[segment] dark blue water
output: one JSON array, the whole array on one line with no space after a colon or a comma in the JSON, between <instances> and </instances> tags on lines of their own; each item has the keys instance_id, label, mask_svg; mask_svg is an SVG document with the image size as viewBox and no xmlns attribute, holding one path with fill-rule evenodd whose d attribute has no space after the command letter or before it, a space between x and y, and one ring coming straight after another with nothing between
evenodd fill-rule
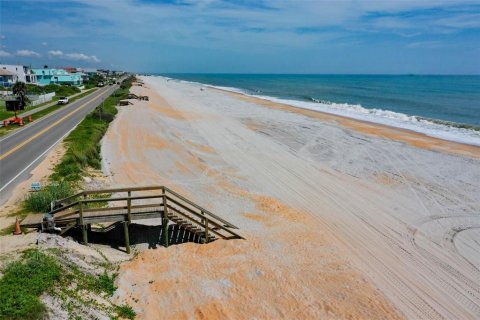
<instances>
[{"instance_id":1,"label":"dark blue water","mask_svg":"<svg viewBox=\"0 0 480 320\"><path fill-rule=\"evenodd\" d=\"M354 105L360 105L365 108L389 110L400 113L428 118L480 126L480 76L418 76L360 75L254 75L224 74L168 74L167 77L219 86L243 89L248 93L298 100L309 101L313 99L338 103L346 103Z\"/></svg>"}]
</instances>

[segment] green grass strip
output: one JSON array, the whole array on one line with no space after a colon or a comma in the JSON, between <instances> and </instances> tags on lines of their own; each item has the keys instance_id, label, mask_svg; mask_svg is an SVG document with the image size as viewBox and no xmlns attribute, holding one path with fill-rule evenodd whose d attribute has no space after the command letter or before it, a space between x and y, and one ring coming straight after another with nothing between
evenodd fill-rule
<instances>
[{"instance_id":1,"label":"green grass strip","mask_svg":"<svg viewBox=\"0 0 480 320\"><path fill-rule=\"evenodd\" d=\"M65 140L67 149L65 154L60 163L55 166L54 172L50 177L52 181L67 181L73 184L79 182L84 171L88 166L99 170L101 166L100 141L106 132L117 111L116 105L118 105L119 101L127 97L133 77L123 80L121 87L117 90L92 112L85 117L85 118L70 134Z\"/></svg>"},{"instance_id":2,"label":"green grass strip","mask_svg":"<svg viewBox=\"0 0 480 320\"><path fill-rule=\"evenodd\" d=\"M46 312L46 306L40 301L39 297L44 291L53 286L55 282L60 278L61 272L61 268L52 257L46 255L38 250L33 249L25 251L19 260L9 264L4 271L4 275L0 280L0 319L43 319Z\"/></svg>"}]
</instances>

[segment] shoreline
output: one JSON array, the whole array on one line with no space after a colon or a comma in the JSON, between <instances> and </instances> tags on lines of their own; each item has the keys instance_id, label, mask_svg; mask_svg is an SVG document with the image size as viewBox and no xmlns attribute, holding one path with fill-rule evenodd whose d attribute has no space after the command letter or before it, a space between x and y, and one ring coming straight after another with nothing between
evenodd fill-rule
<instances>
[{"instance_id":1,"label":"shoreline","mask_svg":"<svg viewBox=\"0 0 480 320\"><path fill-rule=\"evenodd\" d=\"M164 184L240 227L239 233L248 240L220 240L204 245L188 243L157 250L141 250L137 258L121 266L119 273L119 298L127 301L143 319L159 317L188 318L188 315L201 314L210 319L239 318L270 318L295 317L300 319L323 318L346 318L401 319L398 311L372 283L369 277L350 263L343 249L339 248L327 227L301 209L284 203L282 198L243 184L248 182L232 167L223 167L219 149L205 141L193 131L182 126L209 124L214 114L178 108L180 104L170 101L171 96L158 89L156 82L143 78L146 86L132 88L134 93L149 96L149 101L133 101L134 105L121 108L102 143L103 167L110 175L110 183L118 185L135 184ZM173 298L179 294L189 301L189 305L180 305ZM132 132L132 127L142 119L149 120ZM145 295L149 297L147 302L139 298ZM284 291L281 297L277 295L278 290ZM169 307L159 309L159 303Z\"/></svg>"},{"instance_id":2,"label":"shoreline","mask_svg":"<svg viewBox=\"0 0 480 320\"><path fill-rule=\"evenodd\" d=\"M469 123L437 118L433 115L426 116L419 115L412 111L409 113L403 113L403 111L394 111L390 109L365 108L360 104L317 100L311 97L307 96L308 100L303 100L299 97L295 98L290 98L272 95L261 95L259 90L258 93L249 93L247 88L231 86L214 85L207 82L203 82L195 80L184 80L181 78L172 78L161 75L156 76L164 79L196 85L242 95L271 102L290 106L304 110L310 110L322 113L346 118L363 122L371 123L413 132L425 135L434 138L450 142L473 146L480 147L480 124Z\"/></svg>"},{"instance_id":3,"label":"shoreline","mask_svg":"<svg viewBox=\"0 0 480 320\"><path fill-rule=\"evenodd\" d=\"M285 110L292 112L298 113L324 121L334 122L340 125L357 131L362 133L376 136L407 143L413 146L430 150L440 151L476 158L480 158L480 146L462 143L433 137L426 134L408 129L400 128L370 121L357 119L325 112L298 107L282 103L275 102L245 94L231 91L211 86L207 88L228 94L243 100L260 104L267 107Z\"/></svg>"},{"instance_id":4,"label":"shoreline","mask_svg":"<svg viewBox=\"0 0 480 320\"><path fill-rule=\"evenodd\" d=\"M480 207L480 171L476 151L454 143L447 147L445 142L363 122L270 102L224 91L199 89L198 85L165 80L155 77L143 77L146 86L133 88L135 93L150 96L150 101L139 101L122 109L110 128L102 145L103 160L110 173L110 182L117 185L138 184L165 184L239 226L247 241L220 241L204 246L185 244L173 249L142 251L137 258L121 267L119 278L120 297L128 300L140 315L184 316L199 312L212 318L239 317L279 317L279 311L286 315L292 308L305 311L298 318L327 317L397 318L450 318L455 315L467 318L475 316L480 297L473 290L478 274L470 265L480 257L474 251L476 230L463 233L457 226L474 228L479 218L475 213ZM171 294L182 296L190 301L189 306L179 305L167 294L166 287ZM285 290L285 300L277 300L273 298L278 290ZM437 223L439 213L446 219L444 223ZM169 307L161 310L155 307L160 303ZM211 296L205 301L203 288ZM449 242L448 237L453 231L456 236ZM148 295L148 301L137 300ZM348 301L337 301L343 295ZM375 300L381 304L364 303ZM253 261L252 265L238 262Z\"/></svg>"}]
</instances>

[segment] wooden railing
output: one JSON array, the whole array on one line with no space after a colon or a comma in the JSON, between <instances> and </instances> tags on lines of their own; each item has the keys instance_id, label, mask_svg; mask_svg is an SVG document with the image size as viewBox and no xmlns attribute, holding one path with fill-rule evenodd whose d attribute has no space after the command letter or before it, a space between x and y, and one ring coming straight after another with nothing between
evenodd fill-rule
<instances>
[{"instance_id":1,"label":"wooden railing","mask_svg":"<svg viewBox=\"0 0 480 320\"><path fill-rule=\"evenodd\" d=\"M68 221L75 220L70 225L77 224L83 227L84 243L88 243L87 234L87 226L92 223L100 222L115 217L115 221L124 221L126 243L128 243L128 225L132 220L145 218L154 213L160 215L164 229L164 237L163 242L168 246L168 222L171 221L193 232L200 234L204 242L208 242L215 237L226 239L242 239L244 238L232 230L239 228L165 186L145 186L147 187L119 188L83 191L69 197L52 202L49 214L53 215L56 221ZM111 194L113 197L95 197L103 194ZM106 206L99 208L99 203Z\"/></svg>"}]
</instances>

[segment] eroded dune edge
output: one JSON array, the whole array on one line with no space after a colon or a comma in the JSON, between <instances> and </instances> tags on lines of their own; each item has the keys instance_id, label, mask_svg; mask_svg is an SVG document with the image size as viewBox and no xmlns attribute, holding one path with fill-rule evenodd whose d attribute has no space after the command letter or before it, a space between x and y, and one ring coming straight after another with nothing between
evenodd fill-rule
<instances>
[{"instance_id":1,"label":"eroded dune edge","mask_svg":"<svg viewBox=\"0 0 480 320\"><path fill-rule=\"evenodd\" d=\"M169 81L156 77L141 77L146 86L131 88L134 93L150 96L150 101L135 101L133 105L122 107L102 143L103 166L112 186L165 184L237 225L247 240L216 241L205 246L191 243L143 251L120 269L116 299L128 302L142 319L168 318L353 318L475 318L480 316L480 274L477 268L480 261L479 235L480 173L479 149L435 140L427 137L409 136L387 128L291 108L192 84Z\"/></svg>"}]
</instances>

